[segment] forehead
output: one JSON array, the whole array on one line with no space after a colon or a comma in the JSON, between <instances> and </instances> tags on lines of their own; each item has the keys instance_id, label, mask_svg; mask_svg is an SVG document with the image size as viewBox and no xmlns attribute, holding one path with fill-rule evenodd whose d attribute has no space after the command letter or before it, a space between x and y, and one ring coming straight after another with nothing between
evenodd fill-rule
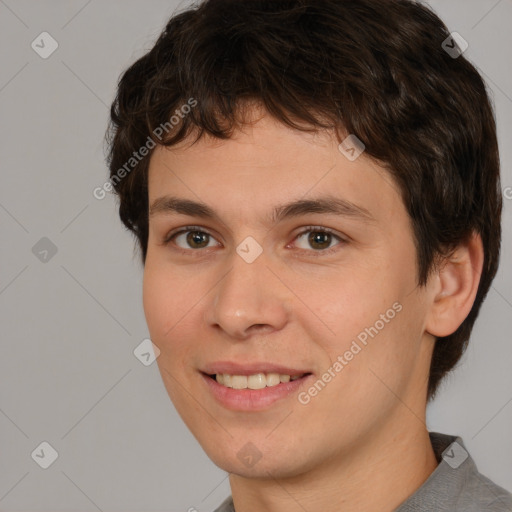
<instances>
[{"instance_id":1,"label":"forehead","mask_svg":"<svg viewBox=\"0 0 512 512\"><path fill-rule=\"evenodd\" d=\"M229 139L221 140L205 137L192 144L193 136L174 147L158 146L153 152L149 167L149 202L154 212L174 209L167 197L179 198L203 205L203 214L210 205L210 217L214 216L212 210L222 209L231 213L235 211L246 216L259 210L269 220L277 220L280 212L291 206L291 202L314 200L320 197L331 200L331 206L338 202L338 209L344 209L346 214L357 213L368 218L377 217L379 210L391 212L402 207L399 191L388 172L363 154L352 162L338 148L338 141L332 133L326 131L314 133L303 132L283 125L266 115L253 124L245 126Z\"/></svg>"}]
</instances>

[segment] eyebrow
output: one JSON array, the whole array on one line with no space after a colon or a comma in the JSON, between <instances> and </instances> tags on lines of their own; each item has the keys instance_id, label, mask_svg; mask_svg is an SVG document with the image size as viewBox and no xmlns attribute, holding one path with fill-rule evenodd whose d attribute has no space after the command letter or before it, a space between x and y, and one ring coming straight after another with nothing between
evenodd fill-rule
<instances>
[{"instance_id":1,"label":"eyebrow","mask_svg":"<svg viewBox=\"0 0 512 512\"><path fill-rule=\"evenodd\" d=\"M367 209L349 201L344 199L332 196L324 196L311 199L300 199L281 205L279 205L274 208L270 217L270 222L274 224L284 220L297 217L308 214L333 214L339 216L351 217L361 221L372 222L376 221L375 217ZM149 209L149 216L153 216L157 214L179 214L207 219L211 219L220 220L219 215L210 207L204 203L182 198L171 196L163 196L154 200Z\"/></svg>"}]
</instances>

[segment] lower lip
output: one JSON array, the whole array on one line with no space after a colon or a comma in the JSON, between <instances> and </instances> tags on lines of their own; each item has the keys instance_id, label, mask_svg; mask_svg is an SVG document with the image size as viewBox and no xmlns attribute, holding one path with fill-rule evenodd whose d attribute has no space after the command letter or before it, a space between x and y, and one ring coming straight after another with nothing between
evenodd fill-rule
<instances>
[{"instance_id":1,"label":"lower lip","mask_svg":"<svg viewBox=\"0 0 512 512\"><path fill-rule=\"evenodd\" d=\"M232 410L241 411L253 411L266 409L273 404L278 401L298 394L298 390L314 375L310 374L296 380L257 390L249 389L245 389L239 390L226 387L220 384L215 380L207 375L202 374L203 379L208 386L215 399L224 407Z\"/></svg>"}]
</instances>

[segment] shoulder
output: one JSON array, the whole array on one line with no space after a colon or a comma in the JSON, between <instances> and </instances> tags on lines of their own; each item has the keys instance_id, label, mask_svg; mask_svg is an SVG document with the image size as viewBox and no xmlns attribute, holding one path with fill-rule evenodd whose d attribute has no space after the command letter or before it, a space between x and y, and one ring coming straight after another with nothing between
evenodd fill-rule
<instances>
[{"instance_id":1,"label":"shoulder","mask_svg":"<svg viewBox=\"0 0 512 512\"><path fill-rule=\"evenodd\" d=\"M458 509L470 512L512 512L512 494L503 488L494 483L490 479L478 472L474 472L466 481L463 490L457 502Z\"/></svg>"},{"instance_id":2,"label":"shoulder","mask_svg":"<svg viewBox=\"0 0 512 512\"><path fill-rule=\"evenodd\" d=\"M227 497L218 508L216 508L214 512L235 512L234 506L233 503L232 498L231 496Z\"/></svg>"},{"instance_id":3,"label":"shoulder","mask_svg":"<svg viewBox=\"0 0 512 512\"><path fill-rule=\"evenodd\" d=\"M453 436L430 431L430 437L435 454L438 461L438 466L421 487L400 506L395 512L415 512L435 510L439 512L512 512L512 494L496 484L479 472L476 465L459 436Z\"/></svg>"},{"instance_id":4,"label":"shoulder","mask_svg":"<svg viewBox=\"0 0 512 512\"><path fill-rule=\"evenodd\" d=\"M442 457L437 471L442 479L451 483L450 487L453 492L452 503L453 510L468 512L512 512L512 494L495 483L480 472L471 456L467 451L462 440L459 436L449 436L437 433L431 433L432 444L435 448L436 454Z\"/></svg>"},{"instance_id":5,"label":"shoulder","mask_svg":"<svg viewBox=\"0 0 512 512\"><path fill-rule=\"evenodd\" d=\"M454 509L466 512L512 512L512 494L492 481L487 477L479 472L475 462L467 451L462 440L459 436L448 436L437 433L436 441L444 440L448 445L441 454L442 461L439 470L444 469L444 476L454 481L453 489L458 491L454 497ZM459 462L456 457L460 457Z\"/></svg>"}]
</instances>

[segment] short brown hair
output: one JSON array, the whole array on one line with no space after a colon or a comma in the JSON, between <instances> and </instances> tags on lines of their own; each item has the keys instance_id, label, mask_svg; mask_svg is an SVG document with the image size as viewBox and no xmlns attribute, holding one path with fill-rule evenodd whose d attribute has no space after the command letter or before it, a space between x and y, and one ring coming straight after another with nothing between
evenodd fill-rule
<instances>
[{"instance_id":1,"label":"short brown hair","mask_svg":"<svg viewBox=\"0 0 512 512\"><path fill-rule=\"evenodd\" d=\"M120 199L120 219L136 236L145 262L148 236L148 203L147 172L150 155L119 176L133 152L151 140L170 147L197 130L197 141L204 133L225 140L243 123L243 102L257 100L277 120L299 130L333 129L356 135L366 145L366 154L386 167L398 186L413 226L418 262L418 285L424 285L439 255L445 255L475 232L482 236L485 260L476 299L467 318L452 335L436 340L428 386L428 399L433 398L443 376L453 368L465 350L475 320L498 268L501 234L501 199L498 150L494 114L481 75L462 55L454 59L441 45L450 35L444 24L429 8L408 0L292 0L286 1L228 0L207 0L172 17L151 50L127 69L120 79L108 133L110 178ZM174 115L178 121L161 140L154 133ZM184 115L176 116L192 97L198 104Z\"/></svg>"}]
</instances>

